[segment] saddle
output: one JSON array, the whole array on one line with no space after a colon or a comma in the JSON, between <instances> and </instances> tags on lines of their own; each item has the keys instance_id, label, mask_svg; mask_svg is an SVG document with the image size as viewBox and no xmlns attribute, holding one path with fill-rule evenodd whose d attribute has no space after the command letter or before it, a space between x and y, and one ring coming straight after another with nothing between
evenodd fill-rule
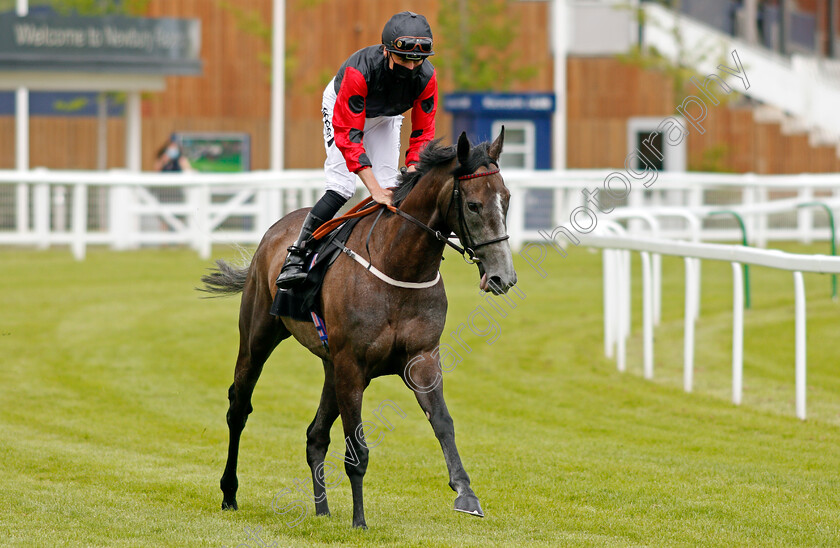
<instances>
[{"instance_id":1,"label":"saddle","mask_svg":"<svg viewBox=\"0 0 840 548\"><path fill-rule=\"evenodd\" d=\"M329 268L335 261L361 217L357 217L348 220L320 239L310 239L306 245L306 262L308 266L306 279L299 285L289 289L283 290L278 290L269 314L304 321L315 321L317 327L322 312L318 305L319 301L318 297L326 274Z\"/></svg>"}]
</instances>

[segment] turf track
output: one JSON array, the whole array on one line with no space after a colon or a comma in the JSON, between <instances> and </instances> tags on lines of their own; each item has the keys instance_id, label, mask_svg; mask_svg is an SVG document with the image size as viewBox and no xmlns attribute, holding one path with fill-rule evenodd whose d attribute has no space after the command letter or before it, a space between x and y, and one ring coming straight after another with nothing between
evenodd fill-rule
<instances>
[{"instance_id":1,"label":"turf track","mask_svg":"<svg viewBox=\"0 0 840 548\"><path fill-rule=\"evenodd\" d=\"M333 518L306 518L293 528L270 508L274 495L309 477L304 455L304 433L317 405L322 375L319 362L292 343L282 344L268 363L253 398L255 410L244 433L240 463L239 512L221 512L218 484L226 451L226 397L236 351L238 298L201 301L193 289L208 262L181 248L118 253L93 249L85 262L74 262L66 250L42 252L0 249L0 451L6 508L0 514L0 544L19 546L257 546L252 530L270 545L398 545L749 546L836 546L840 544L840 431L840 346L837 342L839 304L830 301L828 278L808 275L808 422L794 419L793 283L790 274L754 268L753 309L746 314L744 403L739 409L730 404L731 270L728 264L704 263L702 315L698 325L695 394L682 392L682 261L664 260L663 324L656 332L656 380L642 380L638 262L634 274L634 328L626 374L603 357L600 255L577 249L565 259L552 255L543 280L523 261L517 263L524 299L503 318L477 292L477 271L451 255L442 271L451 302L447 335L481 306L499 323L496 341L464 331L463 339L472 351L443 379L462 457L488 517L479 519L453 512L441 451L413 396L396 377L376 380L365 394L365 418L385 399L405 410L372 451L365 492L369 531L352 531L349 483L345 480L329 493ZM216 248L218 256L236 256L230 248ZM337 424L331 438L343 438ZM824 249L782 246L799 251Z\"/></svg>"}]
</instances>

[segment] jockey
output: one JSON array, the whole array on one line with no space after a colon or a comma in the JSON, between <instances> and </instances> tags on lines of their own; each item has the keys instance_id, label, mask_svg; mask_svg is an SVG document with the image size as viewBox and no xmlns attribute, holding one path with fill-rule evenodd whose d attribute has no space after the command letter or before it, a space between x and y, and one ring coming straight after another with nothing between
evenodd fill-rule
<instances>
[{"instance_id":1,"label":"jockey","mask_svg":"<svg viewBox=\"0 0 840 548\"><path fill-rule=\"evenodd\" d=\"M434 54L431 28L424 16L406 10L391 17L382 30L382 45L369 46L354 53L346 60L323 93L322 111L324 124L326 192L307 215L296 242L288 248L289 252L276 283L281 290L293 287L305 279L305 244L314 231L333 216L355 193L357 174L374 200L381 204L391 205L393 187L397 184L402 114L411 108L412 129L405 161L408 171L414 171L422 148L434 138L437 101L437 83L435 69L427 58Z\"/></svg>"}]
</instances>

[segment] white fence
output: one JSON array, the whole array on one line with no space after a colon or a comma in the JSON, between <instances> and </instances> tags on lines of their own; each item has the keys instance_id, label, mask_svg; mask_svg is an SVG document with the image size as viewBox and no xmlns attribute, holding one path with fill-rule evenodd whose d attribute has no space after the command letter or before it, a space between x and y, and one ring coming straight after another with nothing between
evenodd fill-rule
<instances>
[{"instance_id":1,"label":"white fence","mask_svg":"<svg viewBox=\"0 0 840 548\"><path fill-rule=\"evenodd\" d=\"M604 326L606 355L611 358L617 350L617 368L624 372L626 365L626 340L629 334L630 319L630 270L629 251L640 252L642 264L643 368L645 377L651 379L654 373L653 344L655 283L653 278L652 255L668 255L685 257L684 390L691 393L693 382L694 331L699 308L699 259L727 261L731 263L733 275L732 402L737 405L741 404L743 381L743 332L744 290L742 265L747 264L792 271L795 300L795 387L796 415L801 419L806 419L806 322L805 291L802 272L840 274L840 258L822 255L797 255L774 250L755 249L739 246L653 239L603 233L584 237L583 245L604 248Z\"/></svg>"},{"instance_id":2,"label":"white fence","mask_svg":"<svg viewBox=\"0 0 840 548\"><path fill-rule=\"evenodd\" d=\"M117 249L166 244L190 245L207 258L214 243L256 244L270 225L291 210L313 204L323 192L322 171L251 172L235 174L96 172L34 170L30 171L0 171L0 245L52 246L69 245L77 258L83 259L88 245L107 245ZM628 225L631 230L640 230L644 223L659 236L700 240L742 240L738 224L728 216L713 215L721 209L742 214L750 243L761 245L772 239L808 241L830 237L825 213L795 206L819 200L832 210L840 197L840 175L759 176L661 172L649 191L638 183L619 201L602 191L608 170L539 171L506 170L503 174L512 194L508 225L513 247L520 248L524 242L549 239L553 228L568 223L572 214L582 206L595 210L601 220L638 217Z\"/></svg>"}]
</instances>

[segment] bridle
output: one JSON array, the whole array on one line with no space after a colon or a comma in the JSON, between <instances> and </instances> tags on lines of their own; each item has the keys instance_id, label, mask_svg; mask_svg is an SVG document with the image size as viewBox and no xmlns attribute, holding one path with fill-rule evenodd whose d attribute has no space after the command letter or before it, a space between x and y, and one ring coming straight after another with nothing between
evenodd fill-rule
<instances>
[{"instance_id":1,"label":"bridle","mask_svg":"<svg viewBox=\"0 0 840 548\"><path fill-rule=\"evenodd\" d=\"M428 226L411 215L392 205L383 207L368 197L341 217L325 222L313 235L314 239L319 240L331 232L334 228L350 219L365 216L379 209L379 213L369 229L365 246L370 257L369 243L373 230L386 208L390 211L416 225L440 241L454 249L470 264L476 264L483 275L483 266L475 251L481 247L510 239L508 234L482 242L476 243L469 231L463 212L463 192L460 185L461 181L493 175L499 173L498 164L492 163L497 168L487 171L454 177L452 194L445 218L448 218L454 203L458 209L457 216L463 248L449 240L451 232L445 234ZM403 282L389 277L377 269L372 264L344 245L333 240L334 245L378 278L394 286L413 289L423 289L434 286L439 281L440 273L433 280L425 282Z\"/></svg>"},{"instance_id":2,"label":"bridle","mask_svg":"<svg viewBox=\"0 0 840 548\"><path fill-rule=\"evenodd\" d=\"M461 181L494 175L500 172L498 167L494 162L495 169L483 172L477 172L472 174L455 177L453 183L453 191L445 218L448 218L453 204L456 204L460 235L464 248L449 240L450 234L445 235L439 231L433 229L414 217L393 206L388 206L389 210L418 226L439 240L454 249L463 256L465 261L471 264L475 264L481 262L476 254L476 250L484 246L508 240L510 236L506 234L483 242L476 243L469 231L463 212L463 193L460 185Z\"/></svg>"}]
</instances>

